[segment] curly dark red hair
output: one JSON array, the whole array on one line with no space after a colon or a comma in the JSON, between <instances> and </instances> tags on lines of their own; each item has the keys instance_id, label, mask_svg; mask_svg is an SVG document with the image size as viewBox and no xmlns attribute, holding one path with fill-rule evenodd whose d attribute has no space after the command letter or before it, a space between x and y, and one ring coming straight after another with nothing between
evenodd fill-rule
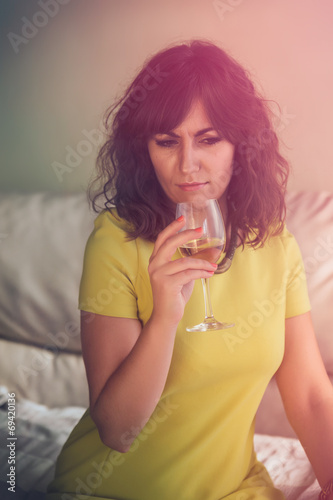
<instances>
[{"instance_id":1,"label":"curly dark red hair","mask_svg":"<svg viewBox=\"0 0 333 500\"><path fill-rule=\"evenodd\" d=\"M269 235L281 233L285 216L285 203L284 198L289 170L288 162L279 153L278 139L273 129L270 110L267 101L260 96L244 68L224 51L210 42L195 40L162 50L147 62L123 95L106 113L105 122L108 138L100 150L97 161L98 176L89 188L95 211L99 210L97 200L103 195L105 209L115 206L119 215L130 223L129 235L133 238L140 236L154 242L159 232L174 218L174 209L158 182L147 148L148 139L154 134L174 129L183 121L195 100L201 101L214 128L235 146L233 173L228 189L229 220L237 226L244 242L249 236L250 245L261 246Z\"/></svg>"}]
</instances>

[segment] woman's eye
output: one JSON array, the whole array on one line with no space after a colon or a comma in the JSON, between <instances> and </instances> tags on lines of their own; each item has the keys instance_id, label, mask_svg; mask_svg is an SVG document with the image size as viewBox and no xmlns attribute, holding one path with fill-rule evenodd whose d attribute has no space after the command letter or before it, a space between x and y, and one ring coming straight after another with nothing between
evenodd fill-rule
<instances>
[{"instance_id":1,"label":"woman's eye","mask_svg":"<svg viewBox=\"0 0 333 500\"><path fill-rule=\"evenodd\" d=\"M157 145L165 148L169 148L177 144L177 141L168 139L169 140L157 140L155 141Z\"/></svg>"},{"instance_id":2,"label":"woman's eye","mask_svg":"<svg viewBox=\"0 0 333 500\"><path fill-rule=\"evenodd\" d=\"M220 137L209 137L202 139L202 143L210 145L213 145L221 141L223 139Z\"/></svg>"}]
</instances>

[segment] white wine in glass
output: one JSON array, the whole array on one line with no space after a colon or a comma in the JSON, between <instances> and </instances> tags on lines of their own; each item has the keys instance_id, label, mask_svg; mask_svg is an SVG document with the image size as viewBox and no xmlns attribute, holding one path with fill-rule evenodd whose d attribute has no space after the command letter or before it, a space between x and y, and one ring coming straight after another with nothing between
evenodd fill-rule
<instances>
[{"instance_id":1,"label":"white wine in glass","mask_svg":"<svg viewBox=\"0 0 333 500\"><path fill-rule=\"evenodd\" d=\"M185 221L185 225L182 230L191 229L202 227L203 232L200 238L192 240L179 247L180 254L184 257L192 257L206 260L213 263L217 263L225 246L226 240L226 233L223 219L218 202L217 200L201 200L199 201L185 202L177 204L176 213L176 218L184 215ZM204 295L205 309L205 318L202 323L185 329L190 332L203 331L213 331L233 327L233 324L217 321L214 316L211 303L208 278L204 278L202 281Z\"/></svg>"}]
</instances>

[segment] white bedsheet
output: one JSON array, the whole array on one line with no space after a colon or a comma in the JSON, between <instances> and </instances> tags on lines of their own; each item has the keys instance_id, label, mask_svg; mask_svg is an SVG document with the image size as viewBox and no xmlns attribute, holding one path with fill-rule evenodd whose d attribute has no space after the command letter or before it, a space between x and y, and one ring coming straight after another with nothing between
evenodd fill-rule
<instances>
[{"instance_id":1,"label":"white bedsheet","mask_svg":"<svg viewBox=\"0 0 333 500\"><path fill-rule=\"evenodd\" d=\"M254 440L256 450L258 459L263 462L268 470L275 485L284 492L287 500L316 500L320 492L320 488L310 463L301 445L297 439L256 434Z\"/></svg>"}]
</instances>

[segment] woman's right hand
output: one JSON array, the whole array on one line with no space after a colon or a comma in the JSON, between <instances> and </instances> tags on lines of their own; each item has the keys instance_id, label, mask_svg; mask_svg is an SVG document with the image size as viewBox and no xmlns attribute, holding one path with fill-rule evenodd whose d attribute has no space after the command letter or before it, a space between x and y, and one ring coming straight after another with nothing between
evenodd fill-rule
<instances>
[{"instance_id":1,"label":"woman's right hand","mask_svg":"<svg viewBox=\"0 0 333 500\"><path fill-rule=\"evenodd\" d=\"M180 231L185 223L184 217L174 221L163 230L158 236L150 260L148 268L152 288L153 298L153 310L152 317L171 327L176 328L184 313L184 308L192 293L195 279L206 278L211 277L216 269L217 265L204 260L188 257L172 260L177 248L194 239L198 239L202 232L202 228Z\"/></svg>"}]
</instances>

